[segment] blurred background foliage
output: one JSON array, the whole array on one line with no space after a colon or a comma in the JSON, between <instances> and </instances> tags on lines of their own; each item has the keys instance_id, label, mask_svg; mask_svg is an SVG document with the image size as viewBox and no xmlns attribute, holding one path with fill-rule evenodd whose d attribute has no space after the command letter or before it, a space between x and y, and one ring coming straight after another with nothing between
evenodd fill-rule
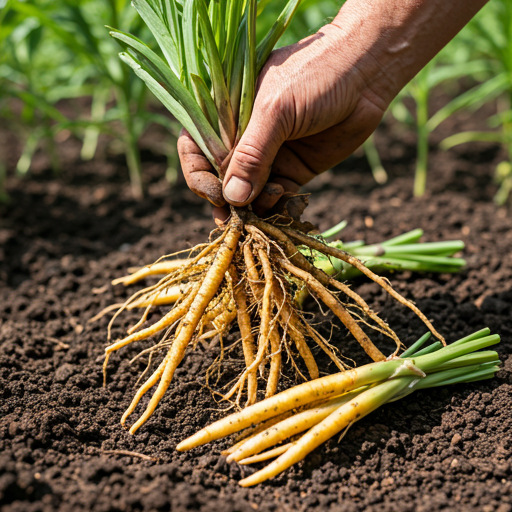
<instances>
[{"instance_id":1,"label":"blurred background foliage","mask_svg":"<svg viewBox=\"0 0 512 512\"><path fill-rule=\"evenodd\" d=\"M29 174L35 151L45 151L55 172L60 171L56 142L63 133L70 134L81 142L81 159L90 160L96 155L99 135L104 134L124 153L134 196L140 198L143 194L140 148L139 141L150 125L157 123L168 132L170 143L165 146L170 168L169 177L175 177L177 164L175 143L180 127L176 121L164 114L143 84L118 58L119 46L109 35L105 25L117 27L149 43L153 40L128 0L0 0L0 117L24 144L15 172L21 176ZM417 135L417 159L414 192L418 197L426 191L430 135L438 126L460 110L474 111L491 101L497 103L497 112L480 131L455 133L440 143L442 149L478 141L488 141L503 144L509 157L496 168L496 179L500 186L495 200L502 204L508 200L512 186L512 2L508 0L491 0L458 36L423 70L412 80L391 105L386 117L413 129ZM344 0L303 0L290 28L280 42L281 46L291 44L316 31L338 12ZM264 35L287 0L259 0L259 36ZM387 177L372 136L363 146L375 178L381 184ZM434 113L431 106L432 92L441 89L449 94L450 100ZM6 197L2 187L7 171L6 163L0 162L0 200Z\"/></svg>"}]
</instances>

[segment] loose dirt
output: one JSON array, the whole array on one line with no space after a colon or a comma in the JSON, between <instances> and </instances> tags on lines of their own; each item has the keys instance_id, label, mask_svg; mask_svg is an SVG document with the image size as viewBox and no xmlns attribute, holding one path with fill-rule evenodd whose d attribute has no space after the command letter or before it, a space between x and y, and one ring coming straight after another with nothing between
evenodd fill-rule
<instances>
[{"instance_id":1,"label":"loose dirt","mask_svg":"<svg viewBox=\"0 0 512 512\"><path fill-rule=\"evenodd\" d=\"M450 341L487 326L503 336L499 350L505 365L493 381L425 391L384 407L355 425L339 445L335 438L275 480L252 489L239 489L236 481L251 469L227 463L220 453L228 444L220 441L184 454L173 450L178 442L225 413L204 384L203 375L216 356L220 347L202 348L186 355L166 396L147 425L132 438L118 423L132 396L144 362L128 363L144 345L129 348L111 357L107 387L103 389L101 368L106 337L107 318L91 325L88 320L106 306L128 297L129 290L108 285L111 279L123 275L128 267L151 262L160 256L204 241L213 227L208 206L179 183L171 189L164 178L165 162L146 149L143 157L149 196L139 204L131 200L123 161L112 156L101 162L82 163L77 159L78 143L70 139L60 144L63 172L55 176L44 157L38 157L30 180L8 182L10 202L0 207L0 500L2 512L61 511L333 511L512 511L512 321L512 219L508 211L493 206L493 168L503 155L494 145L475 145L445 153L434 151L430 165L429 192L422 200L412 199L413 137L390 128L376 135L391 180L387 186L376 187L363 156L356 156L310 185L312 195L306 218L324 229L346 218L350 222L342 237L375 242L414 228L425 229L425 240L464 239L468 268L458 275L395 275L390 278L400 292L413 299ZM377 286L361 279L354 284L359 293L386 318L407 345L425 332L419 320L384 294ZM334 320L333 342L361 364L369 362ZM222 383L234 378L242 363L236 352L225 361ZM129 312L116 326L113 337L119 337L137 315ZM16 153L19 148L4 137L3 149ZM330 319L318 315L328 336ZM335 371L325 360L324 373ZM294 382L294 374L288 374L287 386ZM387 346L376 336L381 349Z\"/></svg>"}]
</instances>

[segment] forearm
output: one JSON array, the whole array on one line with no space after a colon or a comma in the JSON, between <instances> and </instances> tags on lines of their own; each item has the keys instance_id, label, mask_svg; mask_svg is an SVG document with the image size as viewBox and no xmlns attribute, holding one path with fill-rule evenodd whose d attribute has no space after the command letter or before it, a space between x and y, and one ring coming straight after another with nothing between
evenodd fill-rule
<instances>
[{"instance_id":1,"label":"forearm","mask_svg":"<svg viewBox=\"0 0 512 512\"><path fill-rule=\"evenodd\" d=\"M367 87L367 93L379 98L386 107L404 86L453 38L488 0L347 0L337 17L332 21L330 30L339 30L340 49L345 59L352 59L357 72L361 74Z\"/></svg>"}]
</instances>

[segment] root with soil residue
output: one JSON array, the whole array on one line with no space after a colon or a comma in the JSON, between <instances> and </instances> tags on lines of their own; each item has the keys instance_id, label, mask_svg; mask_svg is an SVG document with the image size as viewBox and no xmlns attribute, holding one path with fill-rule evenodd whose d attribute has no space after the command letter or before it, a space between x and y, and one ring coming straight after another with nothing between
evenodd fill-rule
<instances>
[{"instance_id":1,"label":"root with soil residue","mask_svg":"<svg viewBox=\"0 0 512 512\"><path fill-rule=\"evenodd\" d=\"M236 318L240 332L245 369L222 397L226 400L234 399L239 407L245 392L247 406L256 402L261 381L265 381L265 398L276 394L280 378L283 355L287 355L298 372L296 357L302 358L311 379L317 379L319 372L312 350L316 345L325 352L341 371L348 367L341 359L341 354L308 323L294 302L294 295L305 287L318 302L325 305L336 315L374 361L387 359L361 328L360 316L342 303L342 297L352 300L362 313L375 324L375 328L395 341L397 353L401 346L398 336L355 292L318 269L298 250L305 247L342 260L357 268L402 304L414 311L440 340L444 341L428 320L414 305L392 289L388 281L374 274L352 255L326 245L321 239L307 234L313 226L299 222L298 215L290 216L288 212L263 221L250 212L233 209L231 218L216 239L193 250L192 257L177 264L172 262L157 262L158 268L147 267L120 282L131 284L146 276L170 270L158 283L137 293L118 309L109 326L109 340L111 324L124 309L144 307L145 311L140 321L128 331L128 336L108 346L104 364L104 377L110 355L121 348L159 333L165 333L157 344L142 352L152 357L159 352L166 349L166 355L151 376L142 385L120 421L123 425L136 408L140 400L152 387L157 386L144 412L129 430L133 434L147 421L164 395L188 347L213 337L224 338ZM174 302L174 307L156 323L146 328L140 329L153 306ZM223 354L222 347L217 366Z\"/></svg>"}]
</instances>

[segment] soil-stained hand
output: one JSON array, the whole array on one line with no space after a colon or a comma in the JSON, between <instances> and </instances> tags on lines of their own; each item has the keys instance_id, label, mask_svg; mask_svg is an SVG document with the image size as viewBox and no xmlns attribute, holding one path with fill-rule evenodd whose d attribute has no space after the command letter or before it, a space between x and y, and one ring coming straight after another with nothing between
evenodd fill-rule
<instances>
[{"instance_id":1,"label":"soil-stained hand","mask_svg":"<svg viewBox=\"0 0 512 512\"><path fill-rule=\"evenodd\" d=\"M187 132L182 132L177 146L186 180L192 190L215 205L214 217L221 222L228 216L226 202L236 206L252 205L255 212L260 215L275 205L285 191L295 192L311 179L345 159L363 143L377 127L388 105L404 85L442 48L485 2L485 0L454 0L448 3L443 0L347 0L338 17L315 34L293 45L274 51L259 76L253 112L248 126L231 156L222 187L211 166Z\"/></svg>"}]
</instances>

